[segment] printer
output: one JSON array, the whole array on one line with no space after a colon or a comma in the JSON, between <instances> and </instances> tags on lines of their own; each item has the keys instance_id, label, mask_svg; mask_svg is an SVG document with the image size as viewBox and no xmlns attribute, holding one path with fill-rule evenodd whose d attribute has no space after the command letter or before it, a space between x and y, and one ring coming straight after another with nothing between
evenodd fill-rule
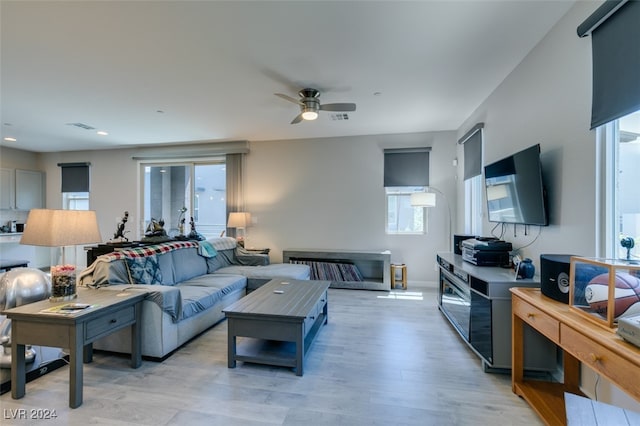
<instances>
[{"instance_id":1,"label":"printer","mask_svg":"<svg viewBox=\"0 0 640 426\"><path fill-rule=\"evenodd\" d=\"M463 260L478 266L505 266L510 264L510 258L509 253L512 249L512 244L492 237L477 237L475 238L467 239L461 242L462 254Z\"/></svg>"}]
</instances>

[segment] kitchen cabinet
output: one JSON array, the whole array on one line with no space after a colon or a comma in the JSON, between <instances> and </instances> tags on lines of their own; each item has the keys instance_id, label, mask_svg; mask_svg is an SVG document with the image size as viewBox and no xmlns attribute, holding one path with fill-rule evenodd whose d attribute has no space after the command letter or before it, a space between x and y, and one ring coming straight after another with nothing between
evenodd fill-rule
<instances>
[{"instance_id":1,"label":"kitchen cabinet","mask_svg":"<svg viewBox=\"0 0 640 426\"><path fill-rule=\"evenodd\" d=\"M0 209L6 210L13 209L15 204L15 192L14 169L0 168Z\"/></svg>"},{"instance_id":2,"label":"kitchen cabinet","mask_svg":"<svg viewBox=\"0 0 640 426\"><path fill-rule=\"evenodd\" d=\"M2 168L0 171L0 209L9 210L20 210L27 211L36 208L44 208L45 173L40 171Z\"/></svg>"},{"instance_id":3,"label":"kitchen cabinet","mask_svg":"<svg viewBox=\"0 0 640 426\"><path fill-rule=\"evenodd\" d=\"M16 169L16 175L15 177L16 187L15 191L16 195L16 210L30 210L33 208L44 208L44 173L39 171L25 170Z\"/></svg>"}]
</instances>

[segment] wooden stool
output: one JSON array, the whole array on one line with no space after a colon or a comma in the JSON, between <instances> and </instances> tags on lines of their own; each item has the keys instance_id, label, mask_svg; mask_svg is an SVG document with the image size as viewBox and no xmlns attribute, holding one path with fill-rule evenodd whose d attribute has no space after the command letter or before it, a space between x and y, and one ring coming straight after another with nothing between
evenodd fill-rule
<instances>
[{"instance_id":1,"label":"wooden stool","mask_svg":"<svg viewBox=\"0 0 640 426\"><path fill-rule=\"evenodd\" d=\"M394 289L396 285L396 269L402 270L401 271L402 277L401 279L402 289L406 290L407 288L407 269L405 264L391 264L391 289Z\"/></svg>"}]
</instances>

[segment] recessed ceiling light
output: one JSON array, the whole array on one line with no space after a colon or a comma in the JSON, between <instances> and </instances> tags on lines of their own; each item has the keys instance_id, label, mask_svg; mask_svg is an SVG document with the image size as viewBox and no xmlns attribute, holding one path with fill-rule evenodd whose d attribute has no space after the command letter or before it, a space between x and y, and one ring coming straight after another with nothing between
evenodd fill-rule
<instances>
[{"instance_id":1,"label":"recessed ceiling light","mask_svg":"<svg viewBox=\"0 0 640 426\"><path fill-rule=\"evenodd\" d=\"M108 132L104 131L97 131L96 133L99 135L103 136L107 136L108 134Z\"/></svg>"},{"instance_id":2,"label":"recessed ceiling light","mask_svg":"<svg viewBox=\"0 0 640 426\"><path fill-rule=\"evenodd\" d=\"M17 140L16 138L12 137L4 137L4 140L7 141L12 142L16 142Z\"/></svg>"}]
</instances>

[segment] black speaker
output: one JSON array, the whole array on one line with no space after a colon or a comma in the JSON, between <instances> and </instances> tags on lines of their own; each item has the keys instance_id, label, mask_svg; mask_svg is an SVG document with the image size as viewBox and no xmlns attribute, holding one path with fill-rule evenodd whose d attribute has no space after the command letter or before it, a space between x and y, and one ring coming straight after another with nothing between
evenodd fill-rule
<instances>
[{"instance_id":1,"label":"black speaker","mask_svg":"<svg viewBox=\"0 0 640 426\"><path fill-rule=\"evenodd\" d=\"M555 300L567 304L569 303L570 259L572 255L560 254L540 254L541 290L542 294Z\"/></svg>"},{"instance_id":2,"label":"black speaker","mask_svg":"<svg viewBox=\"0 0 640 426\"><path fill-rule=\"evenodd\" d=\"M471 235L455 235L453 236L453 240L454 254L462 255L462 252L460 244L460 243L466 239L475 238L475 236Z\"/></svg>"}]
</instances>

